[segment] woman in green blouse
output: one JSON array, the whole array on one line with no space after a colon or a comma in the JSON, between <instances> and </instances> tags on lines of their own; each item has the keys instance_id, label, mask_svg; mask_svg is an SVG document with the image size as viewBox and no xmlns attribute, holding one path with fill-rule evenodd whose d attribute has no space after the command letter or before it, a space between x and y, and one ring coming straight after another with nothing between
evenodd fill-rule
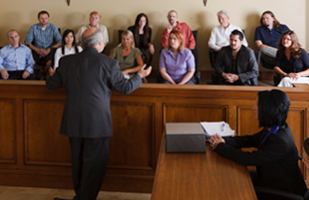
<instances>
[{"instance_id":1,"label":"woman in green blouse","mask_svg":"<svg viewBox=\"0 0 309 200\"><path fill-rule=\"evenodd\" d=\"M137 48L135 48L133 35L131 31L127 30L126 30L122 33L121 38L122 38L121 45L114 48L111 52L110 57L113 58L117 59L119 61L119 65L122 72L126 78L129 78L141 69L144 65L142 58L142 54L140 50Z\"/></svg>"}]
</instances>

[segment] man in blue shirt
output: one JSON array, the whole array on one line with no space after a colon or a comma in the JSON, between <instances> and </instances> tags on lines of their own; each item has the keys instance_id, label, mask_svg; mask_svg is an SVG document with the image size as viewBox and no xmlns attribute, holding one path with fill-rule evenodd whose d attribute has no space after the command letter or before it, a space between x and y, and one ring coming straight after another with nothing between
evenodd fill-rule
<instances>
[{"instance_id":1,"label":"man in blue shirt","mask_svg":"<svg viewBox=\"0 0 309 200\"><path fill-rule=\"evenodd\" d=\"M56 26L48 22L50 14L46 11L40 11L38 14L38 19L39 23L32 25L28 32L28 33L24 42L25 44L29 46L32 51L34 59L38 65L42 66L46 66L44 72L45 70L45 73L40 73L41 79L45 79L45 75L46 71L48 72L48 71L51 66L51 61L53 53L52 52L61 45L61 41L62 39L58 30Z\"/></svg>"},{"instance_id":2,"label":"man in blue shirt","mask_svg":"<svg viewBox=\"0 0 309 200\"><path fill-rule=\"evenodd\" d=\"M34 79L30 76L33 72L34 61L32 56L31 51L28 47L24 45L19 43L20 36L16 30L11 30L7 33L7 37L10 43L10 44L4 47L0 50L0 63L1 79Z\"/></svg>"},{"instance_id":3,"label":"man in blue shirt","mask_svg":"<svg viewBox=\"0 0 309 200\"><path fill-rule=\"evenodd\" d=\"M277 19L276 19L274 14L270 11L265 11L262 15L262 16L260 20L261 26L257 27L255 33L255 42L258 48L261 52L261 57L263 64L264 67L272 70L275 65L275 60L278 46L277 45L278 40L279 42L280 37L285 31L290 29L285 25L281 24L280 23Z\"/></svg>"}]
</instances>

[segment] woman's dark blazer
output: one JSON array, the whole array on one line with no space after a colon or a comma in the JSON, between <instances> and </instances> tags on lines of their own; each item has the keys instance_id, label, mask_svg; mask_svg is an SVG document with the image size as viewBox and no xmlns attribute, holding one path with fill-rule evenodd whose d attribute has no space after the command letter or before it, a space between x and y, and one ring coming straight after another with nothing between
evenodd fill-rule
<instances>
[{"instance_id":1,"label":"woman's dark blazer","mask_svg":"<svg viewBox=\"0 0 309 200\"><path fill-rule=\"evenodd\" d=\"M225 143L219 143L215 150L220 154L234 161L247 166L256 166L258 178L256 185L282 190L304 196L307 189L302 174L298 165L298 151L295 145L294 138L287 123L286 125L281 126L276 134L270 134L268 138L264 142L260 148L259 147L265 135L265 129L253 135L247 136L225 137ZM257 151L247 152L242 151L236 148L241 148L243 147L255 147L259 149Z\"/></svg>"}]
</instances>

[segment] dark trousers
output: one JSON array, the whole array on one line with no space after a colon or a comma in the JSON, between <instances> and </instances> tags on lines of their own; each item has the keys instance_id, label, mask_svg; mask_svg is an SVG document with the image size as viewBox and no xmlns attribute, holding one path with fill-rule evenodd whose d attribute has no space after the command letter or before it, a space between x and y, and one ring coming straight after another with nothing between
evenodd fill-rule
<instances>
[{"instance_id":1,"label":"dark trousers","mask_svg":"<svg viewBox=\"0 0 309 200\"><path fill-rule=\"evenodd\" d=\"M76 195L73 200L95 200L98 194L105 176L106 172L109 150L109 138L78 138L70 137L71 150L72 158L72 168L73 184Z\"/></svg>"},{"instance_id":2,"label":"dark trousers","mask_svg":"<svg viewBox=\"0 0 309 200\"><path fill-rule=\"evenodd\" d=\"M23 75L24 71L7 71L9 75L9 78L7 79L12 80L34 80L33 76L31 75L25 79L22 78L22 73ZM3 79L1 75L0 74L1 79Z\"/></svg>"},{"instance_id":3,"label":"dark trousers","mask_svg":"<svg viewBox=\"0 0 309 200\"><path fill-rule=\"evenodd\" d=\"M37 65L44 66L45 66L48 61L53 59L56 49L55 48L51 48L51 50L49 54L44 57L40 57L36 52L37 51L32 50L32 54L35 61Z\"/></svg>"}]
</instances>

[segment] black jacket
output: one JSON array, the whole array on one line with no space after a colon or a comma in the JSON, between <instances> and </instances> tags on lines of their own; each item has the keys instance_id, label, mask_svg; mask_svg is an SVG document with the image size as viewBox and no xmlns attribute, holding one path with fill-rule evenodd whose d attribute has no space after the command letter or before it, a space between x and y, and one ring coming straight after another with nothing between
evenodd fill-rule
<instances>
[{"instance_id":1,"label":"black jacket","mask_svg":"<svg viewBox=\"0 0 309 200\"><path fill-rule=\"evenodd\" d=\"M63 85L65 89L66 97L60 132L62 134L71 137L96 138L103 137L111 137L113 133L110 106L110 101L111 93L113 89L121 93L129 93L141 86L142 84L141 78L138 74L130 79L125 79L118 65L118 61L99 53L95 48L89 47L84 49L81 53L67 56L61 58L55 74L46 81L46 85L48 89L54 89L59 88Z\"/></svg>"},{"instance_id":2,"label":"black jacket","mask_svg":"<svg viewBox=\"0 0 309 200\"><path fill-rule=\"evenodd\" d=\"M237 68L239 79L240 85L257 85L257 77L259 76L258 65L255 58L254 51L251 49L242 45L238 53L237 54L236 63L237 61ZM232 50L229 46L225 46L227 47L224 47L220 50L215 62L214 66L216 74L219 79L218 81L220 82L224 82L225 80L221 77L222 72L229 73L232 68L232 60L233 62Z\"/></svg>"},{"instance_id":3,"label":"black jacket","mask_svg":"<svg viewBox=\"0 0 309 200\"><path fill-rule=\"evenodd\" d=\"M253 135L247 136L225 137L225 144L221 143L217 145L216 151L220 154L243 165L252 166L256 166L257 170L258 180L257 185L286 191L303 196L307 189L302 174L298 165L298 151L295 145L294 138L287 123L283 126L281 126L276 134L270 134L259 149L257 151L245 152L235 148L250 147L254 147L258 148L265 135L264 129Z\"/></svg>"}]
</instances>

